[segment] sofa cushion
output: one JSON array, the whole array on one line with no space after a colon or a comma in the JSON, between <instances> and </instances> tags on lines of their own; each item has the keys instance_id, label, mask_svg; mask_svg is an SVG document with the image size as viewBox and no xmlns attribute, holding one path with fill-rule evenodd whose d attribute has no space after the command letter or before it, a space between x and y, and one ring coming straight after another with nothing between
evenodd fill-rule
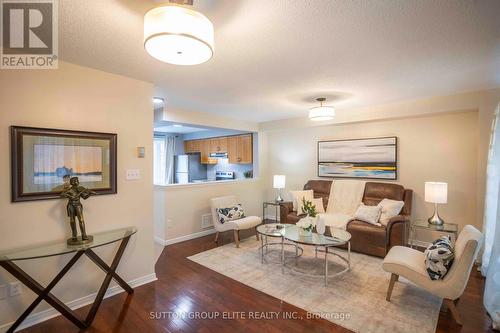
<instances>
[{"instance_id":1,"label":"sofa cushion","mask_svg":"<svg viewBox=\"0 0 500 333\"><path fill-rule=\"evenodd\" d=\"M357 239L359 240L363 239L364 241L372 243L376 245L376 246L380 246L385 247L386 233L386 228L382 226L373 225L362 221L356 220L352 220L354 221L349 222L347 226L347 230L349 233L358 235Z\"/></svg>"},{"instance_id":2,"label":"sofa cushion","mask_svg":"<svg viewBox=\"0 0 500 333\"><path fill-rule=\"evenodd\" d=\"M404 200L404 193L405 191L403 186L396 184L385 183L367 182L365 186L365 190L363 200L364 205L377 205L385 198L393 200L402 201Z\"/></svg>"},{"instance_id":3,"label":"sofa cushion","mask_svg":"<svg viewBox=\"0 0 500 333\"><path fill-rule=\"evenodd\" d=\"M262 221L260 217L254 216L248 216L237 220L229 221L221 225L219 231L236 230L243 230L252 228L258 226Z\"/></svg>"},{"instance_id":4,"label":"sofa cushion","mask_svg":"<svg viewBox=\"0 0 500 333\"><path fill-rule=\"evenodd\" d=\"M315 199L316 198L322 198L323 200L324 207L325 211L328 206L329 196L332 183L332 181L320 180L310 180L304 185L304 190L313 190Z\"/></svg>"}]
</instances>

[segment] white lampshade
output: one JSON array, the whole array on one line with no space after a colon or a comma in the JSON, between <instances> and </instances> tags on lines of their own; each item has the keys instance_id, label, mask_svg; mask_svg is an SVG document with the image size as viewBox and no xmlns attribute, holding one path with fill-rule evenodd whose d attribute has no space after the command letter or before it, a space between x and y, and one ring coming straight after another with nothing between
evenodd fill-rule
<instances>
[{"instance_id":1,"label":"white lampshade","mask_svg":"<svg viewBox=\"0 0 500 333\"><path fill-rule=\"evenodd\" d=\"M315 107L310 109L309 114L309 119L313 121L323 121L330 120L334 119L335 115L335 110L333 107L325 106L318 106L320 107Z\"/></svg>"},{"instance_id":2,"label":"white lampshade","mask_svg":"<svg viewBox=\"0 0 500 333\"><path fill-rule=\"evenodd\" d=\"M202 63L207 61L213 56L214 46L214 28L210 20L200 13L191 9L173 4L166 4L166 5L152 9L145 14L144 21L144 46L146 50L150 55L159 60L167 63L179 65L193 65Z\"/></svg>"},{"instance_id":3,"label":"white lampshade","mask_svg":"<svg viewBox=\"0 0 500 333\"><path fill-rule=\"evenodd\" d=\"M447 199L448 187L447 183L441 182L425 182L425 201L427 202L441 204L447 203Z\"/></svg>"},{"instance_id":4,"label":"white lampshade","mask_svg":"<svg viewBox=\"0 0 500 333\"><path fill-rule=\"evenodd\" d=\"M285 175L274 175L273 184L273 188L277 189L281 189L285 188L285 183L286 179Z\"/></svg>"}]
</instances>

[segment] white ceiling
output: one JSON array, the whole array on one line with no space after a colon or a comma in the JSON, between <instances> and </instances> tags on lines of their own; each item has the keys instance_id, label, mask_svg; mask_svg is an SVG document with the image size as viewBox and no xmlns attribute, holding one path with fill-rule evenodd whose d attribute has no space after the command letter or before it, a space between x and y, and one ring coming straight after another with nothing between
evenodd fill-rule
<instances>
[{"instance_id":1,"label":"white ceiling","mask_svg":"<svg viewBox=\"0 0 500 333\"><path fill-rule=\"evenodd\" d=\"M169 124L167 125L159 125L154 127L154 132L170 133L183 134L199 132L203 131L207 131L207 129L200 128L188 126L184 126L184 124L182 127L174 126Z\"/></svg>"},{"instance_id":2,"label":"white ceiling","mask_svg":"<svg viewBox=\"0 0 500 333\"><path fill-rule=\"evenodd\" d=\"M188 67L165 64L150 57L143 49L143 14L156 3L149 0L61 0L59 13L60 27L60 56L63 60L156 83L156 95L166 97L167 106L222 115L252 121L262 121L305 116L317 96L326 96L340 110L500 86L500 0L407 0L403 1L357 0L195 0L195 9L200 10L213 22L215 29L215 57L207 63Z\"/></svg>"}]
</instances>

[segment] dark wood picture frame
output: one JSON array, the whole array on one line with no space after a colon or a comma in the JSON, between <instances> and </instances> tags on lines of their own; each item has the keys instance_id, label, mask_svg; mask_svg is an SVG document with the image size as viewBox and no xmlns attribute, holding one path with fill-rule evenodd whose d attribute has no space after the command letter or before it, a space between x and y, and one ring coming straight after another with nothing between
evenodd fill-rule
<instances>
[{"instance_id":1,"label":"dark wood picture frame","mask_svg":"<svg viewBox=\"0 0 500 333\"><path fill-rule=\"evenodd\" d=\"M35 192L23 193L24 184L23 157L23 137L26 135L34 136L53 137L75 139L87 139L105 140L109 141L109 186L104 188L91 188L99 194L117 194L117 134L111 133L104 133L42 128L15 126L10 126L11 148L11 202L17 202L56 199L60 198L61 191Z\"/></svg>"},{"instance_id":2,"label":"dark wood picture frame","mask_svg":"<svg viewBox=\"0 0 500 333\"><path fill-rule=\"evenodd\" d=\"M386 137L373 137L365 138L345 139L325 140L321 140L317 142L317 176L320 178L328 178L361 179L365 179L386 180L390 181L393 180L397 180L398 178L399 169L398 168L399 140L397 136L388 136ZM389 178L377 177L358 177L338 176L340 177L332 176L326 176L320 174L320 143L331 142L351 141L368 140L376 140L378 139L395 139L395 166L394 177Z\"/></svg>"}]
</instances>

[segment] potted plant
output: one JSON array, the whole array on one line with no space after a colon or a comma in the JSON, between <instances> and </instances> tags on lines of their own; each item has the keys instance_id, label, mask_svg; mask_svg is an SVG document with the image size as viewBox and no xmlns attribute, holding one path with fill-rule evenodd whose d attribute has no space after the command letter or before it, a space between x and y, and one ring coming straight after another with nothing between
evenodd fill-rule
<instances>
[{"instance_id":1,"label":"potted plant","mask_svg":"<svg viewBox=\"0 0 500 333\"><path fill-rule=\"evenodd\" d=\"M302 209L307 216L299 220L296 225L300 228L300 234L303 236L312 236L312 229L315 227L318 214L316 210L316 206L310 201L304 199L303 197L302 202Z\"/></svg>"}]
</instances>

